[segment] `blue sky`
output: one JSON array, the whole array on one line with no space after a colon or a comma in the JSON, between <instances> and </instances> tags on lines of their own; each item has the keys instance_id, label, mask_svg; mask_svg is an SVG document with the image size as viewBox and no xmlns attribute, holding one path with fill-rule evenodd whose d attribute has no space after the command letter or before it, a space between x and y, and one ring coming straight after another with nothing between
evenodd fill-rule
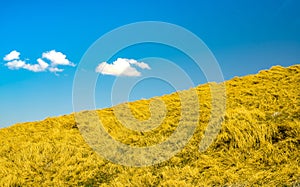
<instances>
[{"instance_id":1,"label":"blue sky","mask_svg":"<svg viewBox=\"0 0 300 187\"><path fill-rule=\"evenodd\" d=\"M294 0L284 0L240 1L236 0L224 1L211 1L207 0L193 1L176 1L172 0L158 1L62 1L33 1L12 0L12 1L0 1L0 42L0 127L8 126L18 122L41 120L47 117L67 114L73 112L72 101L72 93L73 79L79 62L86 51L98 38L115 28L128 24L141 21L162 21L178 25L187 29L195 34L205 42L216 58L222 70L225 79L227 80L233 77L256 73L262 69L267 69L274 65L289 66L300 62L300 1ZM164 72L164 65L145 60L151 69L139 68L139 60L153 55L170 59L188 72L192 76L195 84L205 83L205 77L195 72L193 66L188 63L188 59L174 50L166 47L150 44L134 46L118 53L106 64L111 64L119 58L138 60L133 64L140 73L149 72L159 69ZM166 94L175 90L166 82L153 78L144 81L134 87L129 96L129 100L133 100ZM118 74L102 76L97 85L95 93L96 107L101 108L110 106L111 84L117 78ZM10 66L6 63L18 60L25 62L18 68ZM6 55L15 50L21 54L5 60ZM38 64L37 59L44 60L48 65L45 69ZM126 75L124 79L135 78ZM181 89L186 89L183 84Z\"/></svg>"}]
</instances>

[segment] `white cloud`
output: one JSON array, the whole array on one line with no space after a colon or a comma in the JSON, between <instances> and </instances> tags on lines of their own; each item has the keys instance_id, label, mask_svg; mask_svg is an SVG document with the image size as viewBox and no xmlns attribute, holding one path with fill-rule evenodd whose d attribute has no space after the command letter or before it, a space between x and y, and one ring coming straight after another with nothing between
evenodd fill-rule
<instances>
[{"instance_id":1,"label":"white cloud","mask_svg":"<svg viewBox=\"0 0 300 187\"><path fill-rule=\"evenodd\" d=\"M22 60L14 60L6 63L5 66L9 67L8 68L13 70L24 69L35 72L39 72L46 71L46 70L48 66L48 64L44 62L40 59L38 59L38 64L29 64Z\"/></svg>"},{"instance_id":2,"label":"white cloud","mask_svg":"<svg viewBox=\"0 0 300 187\"><path fill-rule=\"evenodd\" d=\"M148 64L147 64L143 62L139 62L133 59L129 59L119 58L121 59L128 62L129 63L137 66L143 69L149 69L150 70L151 69Z\"/></svg>"},{"instance_id":3,"label":"white cloud","mask_svg":"<svg viewBox=\"0 0 300 187\"><path fill-rule=\"evenodd\" d=\"M6 66L10 69L12 70L16 70L24 67L25 63L26 65L25 61L19 60L15 60L8 62L4 65Z\"/></svg>"},{"instance_id":4,"label":"white cloud","mask_svg":"<svg viewBox=\"0 0 300 187\"><path fill-rule=\"evenodd\" d=\"M49 51L42 54L42 58L38 58L37 60L38 64L30 64L25 62L27 61L21 60L19 59L20 53L14 50L3 58L5 61L9 61L5 64L9 69L13 70L24 69L34 72L43 72L48 70L50 72L54 73L63 72L64 70L57 67L58 66L71 66L73 67L76 66L65 57L67 56L60 52L57 52L54 50ZM46 63L44 59L50 60L50 64Z\"/></svg>"},{"instance_id":5,"label":"white cloud","mask_svg":"<svg viewBox=\"0 0 300 187\"><path fill-rule=\"evenodd\" d=\"M14 50L12 51L3 58L3 60L8 61L16 60L19 59L20 53L18 51Z\"/></svg>"},{"instance_id":6,"label":"white cloud","mask_svg":"<svg viewBox=\"0 0 300 187\"><path fill-rule=\"evenodd\" d=\"M63 72L65 70L61 69L60 69L56 67L51 67L50 66L49 71L55 73L59 72Z\"/></svg>"},{"instance_id":7,"label":"white cloud","mask_svg":"<svg viewBox=\"0 0 300 187\"><path fill-rule=\"evenodd\" d=\"M45 61L40 58L38 58L37 61L41 68L43 69L47 69L49 66L49 64L45 62Z\"/></svg>"},{"instance_id":8,"label":"white cloud","mask_svg":"<svg viewBox=\"0 0 300 187\"><path fill-rule=\"evenodd\" d=\"M26 69L30 71L37 72L41 72L46 71L49 66L50 65L41 59L39 57L37 60L38 64L25 64L23 68Z\"/></svg>"},{"instance_id":9,"label":"white cloud","mask_svg":"<svg viewBox=\"0 0 300 187\"><path fill-rule=\"evenodd\" d=\"M46 70L42 68L41 67L39 64L32 64L34 65L30 64L26 64L21 68L34 72L41 72Z\"/></svg>"},{"instance_id":10,"label":"white cloud","mask_svg":"<svg viewBox=\"0 0 300 187\"><path fill-rule=\"evenodd\" d=\"M56 50L50 50L52 51L45 52L42 54L42 58L46 58L47 59L51 62L52 66L62 65L75 66L75 64L74 64L68 60L64 54L60 52L54 51Z\"/></svg>"},{"instance_id":11,"label":"white cloud","mask_svg":"<svg viewBox=\"0 0 300 187\"><path fill-rule=\"evenodd\" d=\"M119 58L111 64L106 63L108 62L103 62L99 64L96 68L96 72L106 75L123 76L133 76L131 77L137 76L141 76L141 72L140 72L134 67L132 65L139 67L137 68L146 69L151 69L149 65L143 62L139 62L133 59Z\"/></svg>"}]
</instances>

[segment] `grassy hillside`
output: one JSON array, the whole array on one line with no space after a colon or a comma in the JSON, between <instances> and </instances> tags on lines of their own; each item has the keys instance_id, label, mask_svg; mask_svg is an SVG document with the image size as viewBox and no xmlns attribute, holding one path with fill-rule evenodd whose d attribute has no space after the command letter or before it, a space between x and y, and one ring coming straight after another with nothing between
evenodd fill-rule
<instances>
[{"instance_id":1,"label":"grassy hillside","mask_svg":"<svg viewBox=\"0 0 300 187\"><path fill-rule=\"evenodd\" d=\"M147 167L128 167L115 164L100 157L87 145L80 134L73 115L69 115L53 118L48 118L43 121L19 124L0 130L0 186L145 186L284 186L300 186L300 65L295 65L287 68L276 66L255 75L251 75L226 81L226 112L220 133L210 147L202 153L198 151L199 145L210 117L211 103L210 84L201 85L196 88L199 98L199 123L193 136L184 149L167 161ZM178 93L156 98L129 103L132 112L137 119L145 120L150 117L149 103L158 99L166 102L166 115L160 126L151 131L137 132L126 128L117 120L113 114L115 108L110 108L97 111L107 131L117 140L125 144L136 146L145 146L154 145L167 139L175 130L181 117ZM160 108L160 104L152 102L154 110ZM186 116L183 121L189 124L190 116ZM123 108L124 105L115 106ZM186 90L183 94L190 92Z\"/></svg>"}]
</instances>

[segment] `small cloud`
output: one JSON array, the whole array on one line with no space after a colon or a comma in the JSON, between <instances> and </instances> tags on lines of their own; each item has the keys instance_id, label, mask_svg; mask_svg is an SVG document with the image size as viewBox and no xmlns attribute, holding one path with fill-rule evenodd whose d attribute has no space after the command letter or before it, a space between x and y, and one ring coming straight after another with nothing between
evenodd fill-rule
<instances>
[{"instance_id":1,"label":"small cloud","mask_svg":"<svg viewBox=\"0 0 300 187\"><path fill-rule=\"evenodd\" d=\"M131 64L135 65L143 69L149 69L150 70L151 69L149 65L143 62L139 62L133 59L127 59L119 58L126 61Z\"/></svg>"},{"instance_id":2,"label":"small cloud","mask_svg":"<svg viewBox=\"0 0 300 187\"><path fill-rule=\"evenodd\" d=\"M25 63L26 65L25 61L19 60L15 60L8 62L4 65L6 66L10 69L13 70L17 70L24 67Z\"/></svg>"},{"instance_id":3,"label":"small cloud","mask_svg":"<svg viewBox=\"0 0 300 187\"><path fill-rule=\"evenodd\" d=\"M56 67L51 67L50 66L49 71L55 73L59 72L63 72L65 70L61 69L60 69Z\"/></svg>"},{"instance_id":4,"label":"small cloud","mask_svg":"<svg viewBox=\"0 0 300 187\"><path fill-rule=\"evenodd\" d=\"M40 59L37 59L38 64L30 65L32 64L25 64L23 68L26 69L30 71L37 72L41 72L46 71L49 66L49 64L44 61L43 60L39 58Z\"/></svg>"},{"instance_id":5,"label":"small cloud","mask_svg":"<svg viewBox=\"0 0 300 187\"><path fill-rule=\"evenodd\" d=\"M45 52L42 54L42 58L46 58L47 59L51 62L52 66L65 65L70 66L74 66L72 67L76 66L65 57L67 56L63 54L63 53L55 51L56 50L50 50L52 51Z\"/></svg>"},{"instance_id":6,"label":"small cloud","mask_svg":"<svg viewBox=\"0 0 300 187\"><path fill-rule=\"evenodd\" d=\"M63 72L64 70L57 67L58 66L70 66L74 67L76 65L72 63L72 62L68 60L64 54L60 52L57 52L54 50L49 51L42 54L42 58L38 58L37 60L38 64L30 64L25 62L27 61L21 60L19 59L20 53L14 50L8 54L3 58L5 61L9 61L5 64L9 69L13 70L24 69L34 72L43 72L48 70L50 72L54 73ZM50 64L49 64L43 60L46 59L50 61Z\"/></svg>"},{"instance_id":7,"label":"small cloud","mask_svg":"<svg viewBox=\"0 0 300 187\"><path fill-rule=\"evenodd\" d=\"M14 50L12 51L3 58L3 60L8 61L16 60L19 59L20 53L18 51Z\"/></svg>"},{"instance_id":8,"label":"small cloud","mask_svg":"<svg viewBox=\"0 0 300 187\"><path fill-rule=\"evenodd\" d=\"M10 69L13 70L24 69L34 72L40 72L45 71L48 66L47 67L48 63L47 65L42 62L39 62L39 58L38 60L39 64L29 64L22 60L14 60L6 63L5 66L6 66Z\"/></svg>"},{"instance_id":9,"label":"small cloud","mask_svg":"<svg viewBox=\"0 0 300 187\"><path fill-rule=\"evenodd\" d=\"M38 58L37 61L41 68L43 69L47 69L49 66L49 64L45 62L45 61L40 58Z\"/></svg>"},{"instance_id":10,"label":"small cloud","mask_svg":"<svg viewBox=\"0 0 300 187\"><path fill-rule=\"evenodd\" d=\"M138 68L145 69L151 69L149 65L143 62L139 62L133 59L119 58L111 64L106 63L108 62L103 62L99 64L96 68L96 72L99 73L106 75L121 76L128 76L132 77L141 76L141 72L140 72L134 67L132 66L137 66Z\"/></svg>"},{"instance_id":11,"label":"small cloud","mask_svg":"<svg viewBox=\"0 0 300 187\"><path fill-rule=\"evenodd\" d=\"M39 64L32 64L34 65L30 64L25 64L24 67L21 68L34 72L42 72L46 70L42 68L41 68Z\"/></svg>"}]
</instances>

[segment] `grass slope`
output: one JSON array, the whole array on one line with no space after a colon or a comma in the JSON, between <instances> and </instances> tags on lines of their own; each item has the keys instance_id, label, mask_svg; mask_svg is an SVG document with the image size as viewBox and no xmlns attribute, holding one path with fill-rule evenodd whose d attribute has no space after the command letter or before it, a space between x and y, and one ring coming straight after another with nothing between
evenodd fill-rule
<instances>
[{"instance_id":1,"label":"grass slope","mask_svg":"<svg viewBox=\"0 0 300 187\"><path fill-rule=\"evenodd\" d=\"M145 186L253 186L300 186L300 65L296 65L286 68L276 66L255 75L246 76L241 78L237 77L225 82L226 86L227 102L225 118L221 131L215 141L206 151L201 153L197 150L210 116L211 103L210 84L201 85L195 88L199 96L200 113L199 124L193 137L182 151L169 160L152 166L139 168L122 166L110 162L97 155L85 142L79 132L74 119L74 115L69 115L53 118L48 118L42 121L19 124L0 130L0 186ZM142 133L127 129L113 116L113 107L97 111L104 123L105 128L116 140L132 146L147 146L156 144L168 138L176 128L180 117L180 105L178 93L160 97L166 104L167 111L166 116L161 125L153 130ZM135 117L144 120L150 117L149 104L151 100L140 100L129 104ZM188 116L183 119L188 123L190 118Z\"/></svg>"}]
</instances>

